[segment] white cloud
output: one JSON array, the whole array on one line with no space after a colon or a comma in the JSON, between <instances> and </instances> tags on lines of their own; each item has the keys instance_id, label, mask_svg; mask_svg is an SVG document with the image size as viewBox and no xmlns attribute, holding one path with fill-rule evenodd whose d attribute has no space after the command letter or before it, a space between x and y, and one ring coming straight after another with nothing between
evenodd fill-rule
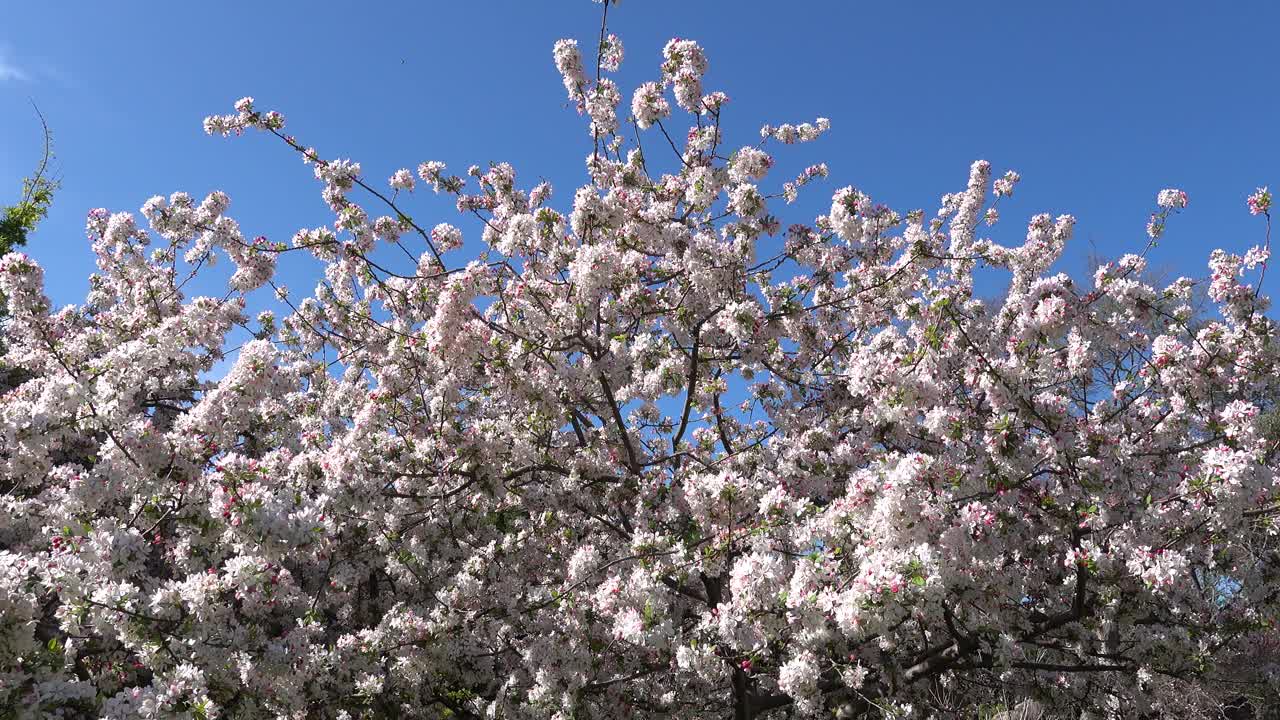
<instances>
[{"instance_id":1,"label":"white cloud","mask_svg":"<svg viewBox=\"0 0 1280 720\"><path fill-rule=\"evenodd\" d=\"M20 67L13 63L6 48L0 47L0 82L14 81L21 82L25 82L30 80L30 75Z\"/></svg>"}]
</instances>

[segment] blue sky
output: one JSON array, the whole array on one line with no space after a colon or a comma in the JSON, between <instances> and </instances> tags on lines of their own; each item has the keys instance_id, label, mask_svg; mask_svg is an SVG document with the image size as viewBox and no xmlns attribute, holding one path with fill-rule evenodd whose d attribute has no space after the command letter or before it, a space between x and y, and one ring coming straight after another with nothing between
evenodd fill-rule
<instances>
[{"instance_id":1,"label":"blue sky","mask_svg":"<svg viewBox=\"0 0 1280 720\"><path fill-rule=\"evenodd\" d=\"M1027 218L1038 212L1073 213L1080 223L1063 268L1077 273L1092 241L1107 256L1142 249L1144 223L1160 187L1182 187L1190 193L1191 207L1173 222L1152 263L1186 275L1203 276L1208 251L1219 246L1239 252L1262 240L1263 222L1247 214L1243 200L1258 184L1280 185L1279 108L1274 79L1280 6L1274 3L908 3L627 0L611 11L611 26L627 47L620 82L626 99L637 83L656 78L661 46L672 36L698 39L712 62L705 88L730 94L725 120L731 146L756 141L759 125L831 117L833 130L817 143L781 150L783 170L824 159L832 179L808 189L810 201L780 213L783 223L809 221L834 189L850 183L898 209L936 209L940 194L963 188L969 162L982 157L1025 178L991 236L1008 244L1020 237ZM438 158L459 172L472 162L511 161L526 186L549 178L562 209L585 178L581 163L590 146L584 124L567 105L549 53L555 38L576 36L589 48L598 30L600 6L581 0L529 2L335 2L111 3L70 1L11 3L0 31L0 201L9 202L39 157L39 127L28 101L36 101L54 129L63 188L27 251L45 265L50 294L58 305L81 300L94 264L81 228L87 209L135 210L151 195L225 189L245 233L286 240L298 229L330 221L309 171L285 146L259 135L229 141L204 135L200 121L246 94L287 115L290 132L328 156L356 158L379 184L395 169ZM449 202L421 192L405 209L426 225L458 219ZM296 268L288 283L303 291L315 280Z\"/></svg>"}]
</instances>

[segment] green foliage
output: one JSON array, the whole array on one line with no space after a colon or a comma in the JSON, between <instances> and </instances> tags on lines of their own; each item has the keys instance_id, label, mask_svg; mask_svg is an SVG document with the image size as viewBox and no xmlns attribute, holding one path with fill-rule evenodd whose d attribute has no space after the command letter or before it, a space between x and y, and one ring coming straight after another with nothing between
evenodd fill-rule
<instances>
[{"instance_id":1,"label":"green foliage","mask_svg":"<svg viewBox=\"0 0 1280 720\"><path fill-rule=\"evenodd\" d=\"M53 158L52 145L52 135L43 117L36 108L43 129L43 155L34 175L23 179L20 199L16 204L0 208L0 256L26 245L29 236L47 215L55 192L59 187L59 181L49 176L49 167Z\"/></svg>"},{"instance_id":2,"label":"green foliage","mask_svg":"<svg viewBox=\"0 0 1280 720\"><path fill-rule=\"evenodd\" d=\"M1259 431L1268 442L1268 446L1273 446L1280 441L1280 408L1274 408L1258 416Z\"/></svg>"},{"instance_id":3,"label":"green foliage","mask_svg":"<svg viewBox=\"0 0 1280 720\"><path fill-rule=\"evenodd\" d=\"M43 153L34 175L23 179L21 196L16 204L9 206L0 206L0 257L26 245L29 236L47 215L55 192L60 186L60 182L48 174L53 157L52 146L52 135L42 115L36 107L36 113L40 120L43 133ZM0 392L7 386L11 378L0 369ZM0 321L4 320L6 313L4 298L0 295ZM0 327L0 354L4 351L5 346L3 329Z\"/></svg>"},{"instance_id":4,"label":"green foliage","mask_svg":"<svg viewBox=\"0 0 1280 720\"><path fill-rule=\"evenodd\" d=\"M23 199L17 204L4 208L4 214L0 221L0 255L25 245L29 234L33 231L40 221L46 217L56 184L43 177L23 179Z\"/></svg>"}]
</instances>

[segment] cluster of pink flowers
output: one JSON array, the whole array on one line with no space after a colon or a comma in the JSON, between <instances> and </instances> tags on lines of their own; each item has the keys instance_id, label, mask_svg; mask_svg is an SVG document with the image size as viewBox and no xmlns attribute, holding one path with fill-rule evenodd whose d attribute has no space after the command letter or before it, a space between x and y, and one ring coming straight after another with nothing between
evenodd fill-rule
<instances>
[{"instance_id":1,"label":"cluster of pink flowers","mask_svg":"<svg viewBox=\"0 0 1280 720\"><path fill-rule=\"evenodd\" d=\"M1272 204L1272 195L1267 187L1260 187L1252 194L1247 199L1247 204L1251 214L1268 214Z\"/></svg>"}]
</instances>

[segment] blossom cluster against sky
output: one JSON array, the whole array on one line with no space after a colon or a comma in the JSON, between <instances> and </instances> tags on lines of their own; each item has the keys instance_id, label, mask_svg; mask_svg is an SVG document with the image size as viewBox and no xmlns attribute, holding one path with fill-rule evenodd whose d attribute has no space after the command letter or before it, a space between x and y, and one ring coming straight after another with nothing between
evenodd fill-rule
<instances>
[{"instance_id":1,"label":"blossom cluster against sky","mask_svg":"<svg viewBox=\"0 0 1280 720\"><path fill-rule=\"evenodd\" d=\"M811 221L838 187L851 183L896 208L936 208L939 194L956 188L973 158L989 159L998 173L1013 168L1025 178L992 234L998 242L1017 241L1025 220L1037 212L1072 213L1080 220L1063 268L1078 274L1092 243L1105 256L1142 249L1146 219L1160 188L1179 187L1190 193L1188 210L1172 220L1152 265L1199 278L1209 246L1239 251L1261 241L1262 222L1248 214L1244 199L1258 185L1279 183L1280 155L1274 136L1280 105L1268 68L1276 65L1273 35L1280 13L1274 4L1041 4L687 2L648 0L620 3L609 24L627 46L619 81L624 92L657 77L661 47L672 36L698 38L711 58L707 89L727 92L728 146L750 143L761 125L829 117L833 128L820 142L782 154L798 166L820 158L830 163L829 189L817 185L783 222ZM324 210L308 168L282 146L262 139L232 144L203 134L200 120L245 94L286 114L291 132L329 157L352 157L379 183L398 168L441 159L458 171L473 163L511 161L524 183L552 180L562 205L585 180L582 159L589 147L567 103L549 52L557 37L580 37L589 47L598 30L600 6L584 2L525 3L228 3L171 6L163 12L133 3L21 3L7 9L0 42L0 180L12 195L39 158L39 126L28 102L36 102L54 129L63 189L28 251L46 267L50 294L57 305L81 300L94 265L82 230L87 209L136 210L150 195L225 189L246 235L286 240L299 228L324 222ZM456 219L448 200L419 193L408 209L431 224Z\"/></svg>"}]
</instances>

